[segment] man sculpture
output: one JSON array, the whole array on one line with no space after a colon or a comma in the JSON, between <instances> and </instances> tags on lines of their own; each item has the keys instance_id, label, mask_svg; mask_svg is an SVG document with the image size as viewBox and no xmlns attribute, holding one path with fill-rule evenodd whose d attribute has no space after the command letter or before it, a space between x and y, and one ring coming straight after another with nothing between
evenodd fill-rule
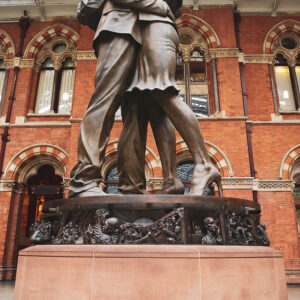
<instances>
[{"instance_id":1,"label":"man sculpture","mask_svg":"<svg viewBox=\"0 0 300 300\"><path fill-rule=\"evenodd\" d=\"M165 191L177 193L182 191L182 186L178 182L175 165L175 136L169 123L168 117L183 138L191 151L195 165L192 183L191 194L202 195L209 184L214 181L220 183L220 173L210 162L196 117L187 105L178 98L178 89L175 82L175 69L176 49L178 45L178 37L174 23L174 17L168 4L161 0L102 0L96 1L82 0L83 4L90 2L97 4L99 8L100 20L97 26L93 45L98 59L95 77L95 90L90 101L87 111L82 121L78 144L78 162L71 172L70 190L69 197L97 196L105 193L97 187L102 181L101 170L110 133L114 120L115 113L123 101L125 109L124 128L120 138L118 156L118 162L120 178L119 188L126 193L144 193L143 182L140 187L136 180L126 180L136 176L135 169L143 170L144 159L140 159L140 154L145 152L145 139L146 129L145 120L139 121L139 113L144 112L145 107L151 107L162 116L154 120L152 126L159 152L164 154L165 170L170 169L174 180ZM164 138L171 143L171 147L163 141L159 131L172 132ZM140 138L140 142L135 150L134 141ZM178 6L174 0L173 12ZM137 164L129 165L131 160ZM136 177L144 177L143 173Z\"/></svg>"}]
</instances>

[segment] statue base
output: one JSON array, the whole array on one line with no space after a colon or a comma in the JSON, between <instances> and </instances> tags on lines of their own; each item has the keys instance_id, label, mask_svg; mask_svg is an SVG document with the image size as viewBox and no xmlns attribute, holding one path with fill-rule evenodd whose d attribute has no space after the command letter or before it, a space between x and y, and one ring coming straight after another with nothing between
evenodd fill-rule
<instances>
[{"instance_id":1,"label":"statue base","mask_svg":"<svg viewBox=\"0 0 300 300\"><path fill-rule=\"evenodd\" d=\"M32 228L32 241L38 244L123 244L181 244L226 245L268 246L270 242L265 230L265 226L260 223L260 205L252 201L237 198L215 197L204 197L189 195L105 195L96 197L76 198L44 202L42 218Z\"/></svg>"},{"instance_id":2,"label":"statue base","mask_svg":"<svg viewBox=\"0 0 300 300\"><path fill-rule=\"evenodd\" d=\"M149 299L153 300L174 299L241 299L245 300L249 299L262 300L269 299L276 300L287 299L287 293L282 254L278 251L267 247L237 246L170 245L40 245L25 249L19 253L19 257L14 300L56 299L72 300L99 299Z\"/></svg>"}]
</instances>

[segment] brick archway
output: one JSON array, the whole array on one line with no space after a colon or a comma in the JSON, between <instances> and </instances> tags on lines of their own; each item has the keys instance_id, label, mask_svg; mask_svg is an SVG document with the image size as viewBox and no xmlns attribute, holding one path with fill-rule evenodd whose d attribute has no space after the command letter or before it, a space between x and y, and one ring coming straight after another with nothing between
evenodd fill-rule
<instances>
[{"instance_id":1,"label":"brick archway","mask_svg":"<svg viewBox=\"0 0 300 300\"><path fill-rule=\"evenodd\" d=\"M277 24L270 29L266 36L264 40L263 47L263 53L267 54L271 54L272 52L272 46L277 39L278 37L287 32L293 32L299 35L300 35L300 23L296 21L288 19Z\"/></svg>"},{"instance_id":2,"label":"brick archway","mask_svg":"<svg viewBox=\"0 0 300 300\"><path fill-rule=\"evenodd\" d=\"M207 23L199 18L196 17L188 14L182 14L180 18L176 20L176 24L179 32L181 28L188 27L192 29L196 32L201 34L206 43L209 49L210 48L215 48L220 47L220 43L219 39L217 35L211 26Z\"/></svg>"},{"instance_id":3,"label":"brick archway","mask_svg":"<svg viewBox=\"0 0 300 300\"><path fill-rule=\"evenodd\" d=\"M24 169L34 161L38 159L43 159L47 158L51 161L52 160L56 162L60 167L63 171L64 174L66 174L69 155L62 149L56 146L48 144L41 144L39 145L33 145L26 148L17 153L11 160L8 164L6 169L4 173L3 179L12 181L16 182L20 181L20 175Z\"/></svg>"},{"instance_id":4,"label":"brick archway","mask_svg":"<svg viewBox=\"0 0 300 300\"><path fill-rule=\"evenodd\" d=\"M146 150L145 156L146 172L146 177L149 178L160 176L161 172L161 164L159 159L151 149L147 147ZM114 141L109 142L109 144L107 145L105 157L105 161L102 168L102 176L104 177L108 170L112 165L116 163L117 157L118 140L114 140Z\"/></svg>"},{"instance_id":5,"label":"brick archway","mask_svg":"<svg viewBox=\"0 0 300 300\"><path fill-rule=\"evenodd\" d=\"M69 26L62 24L55 24L51 26L38 33L30 42L27 47L24 53L24 57L30 59L35 59L37 56L38 51L42 48L44 44L49 42L53 39L57 37L61 37L73 43L76 48L77 46L77 42L79 38L79 34Z\"/></svg>"},{"instance_id":6,"label":"brick archway","mask_svg":"<svg viewBox=\"0 0 300 300\"><path fill-rule=\"evenodd\" d=\"M288 151L286 153L283 158L281 162L280 168L279 179L287 180L291 180L292 170L295 163L300 157L300 144L299 144L295 146Z\"/></svg>"},{"instance_id":7,"label":"brick archway","mask_svg":"<svg viewBox=\"0 0 300 300\"><path fill-rule=\"evenodd\" d=\"M0 45L4 46L5 50L5 58L7 59L11 59L14 57L15 53L15 47L12 38L4 31L0 29Z\"/></svg>"},{"instance_id":8,"label":"brick archway","mask_svg":"<svg viewBox=\"0 0 300 300\"><path fill-rule=\"evenodd\" d=\"M222 151L216 146L209 142L205 141L206 148L208 152L210 158L214 163L217 167L220 172L222 177L232 177L234 176L231 165L228 159ZM183 141L178 141L176 147L176 152L177 158L181 161L188 159L192 159L191 155L187 146Z\"/></svg>"}]
</instances>

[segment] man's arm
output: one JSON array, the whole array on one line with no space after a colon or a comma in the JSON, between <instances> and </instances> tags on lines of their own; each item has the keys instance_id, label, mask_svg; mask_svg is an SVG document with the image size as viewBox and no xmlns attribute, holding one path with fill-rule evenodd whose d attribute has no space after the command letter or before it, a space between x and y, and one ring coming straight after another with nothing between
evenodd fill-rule
<instances>
[{"instance_id":1,"label":"man's arm","mask_svg":"<svg viewBox=\"0 0 300 300\"><path fill-rule=\"evenodd\" d=\"M168 15L169 7L167 3L165 1L161 0L110 0L114 3L125 7L133 8L139 11L150 13L158 15L165 17Z\"/></svg>"}]
</instances>

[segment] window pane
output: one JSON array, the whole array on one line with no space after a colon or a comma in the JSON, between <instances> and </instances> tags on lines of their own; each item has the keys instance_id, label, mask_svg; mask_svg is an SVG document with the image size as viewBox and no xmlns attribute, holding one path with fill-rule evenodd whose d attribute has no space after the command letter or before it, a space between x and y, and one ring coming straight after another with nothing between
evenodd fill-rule
<instances>
[{"instance_id":1,"label":"window pane","mask_svg":"<svg viewBox=\"0 0 300 300\"><path fill-rule=\"evenodd\" d=\"M0 103L2 99L3 90L4 86L5 76L6 72L1 70L0 71Z\"/></svg>"},{"instance_id":2,"label":"window pane","mask_svg":"<svg viewBox=\"0 0 300 300\"><path fill-rule=\"evenodd\" d=\"M279 100L280 108L280 109L288 111L292 111L296 109L295 104L293 92L292 88L290 75L288 66L275 66L274 68L277 87Z\"/></svg>"},{"instance_id":3,"label":"window pane","mask_svg":"<svg viewBox=\"0 0 300 300\"><path fill-rule=\"evenodd\" d=\"M71 113L74 84L75 74L75 70L63 70L62 73L61 83L59 97L59 102L58 113Z\"/></svg>"},{"instance_id":4,"label":"window pane","mask_svg":"<svg viewBox=\"0 0 300 300\"><path fill-rule=\"evenodd\" d=\"M190 59L190 81L193 82L202 82L206 80L206 76L205 63L203 55L198 51L194 51L191 56Z\"/></svg>"},{"instance_id":5,"label":"window pane","mask_svg":"<svg viewBox=\"0 0 300 300\"><path fill-rule=\"evenodd\" d=\"M121 119L121 108L120 108L116 111L115 118L117 119Z\"/></svg>"},{"instance_id":6,"label":"window pane","mask_svg":"<svg viewBox=\"0 0 300 300\"><path fill-rule=\"evenodd\" d=\"M300 209L297 209L296 212L297 223L298 233L300 236Z\"/></svg>"},{"instance_id":7,"label":"window pane","mask_svg":"<svg viewBox=\"0 0 300 300\"><path fill-rule=\"evenodd\" d=\"M35 113L46 113L50 112L53 93L54 79L55 71L53 70L41 70L40 72L39 83L36 101Z\"/></svg>"},{"instance_id":8,"label":"window pane","mask_svg":"<svg viewBox=\"0 0 300 300\"><path fill-rule=\"evenodd\" d=\"M190 187L193 175L194 169L194 165L193 161L186 161L181 163L180 162L177 166L177 168L178 178L183 182L184 186L184 194L189 194L190 190ZM204 194L205 196L214 195L214 191L212 187L207 187Z\"/></svg>"},{"instance_id":9,"label":"window pane","mask_svg":"<svg viewBox=\"0 0 300 300\"><path fill-rule=\"evenodd\" d=\"M106 175L105 179L106 185L106 193L111 194L120 194L119 190L117 188L119 176L118 178L118 172L117 167L115 167L111 169L110 170Z\"/></svg>"},{"instance_id":10,"label":"window pane","mask_svg":"<svg viewBox=\"0 0 300 300\"><path fill-rule=\"evenodd\" d=\"M299 89L300 89L300 66L297 66L295 67L297 80Z\"/></svg>"},{"instance_id":11,"label":"window pane","mask_svg":"<svg viewBox=\"0 0 300 300\"><path fill-rule=\"evenodd\" d=\"M57 43L53 46L53 50L52 48L53 52L56 52L54 53L59 54L65 51L67 47L66 44L62 43Z\"/></svg>"},{"instance_id":12,"label":"window pane","mask_svg":"<svg viewBox=\"0 0 300 300\"><path fill-rule=\"evenodd\" d=\"M192 109L196 116L199 117L208 117L209 113L208 108L208 95L191 95L191 97Z\"/></svg>"},{"instance_id":13,"label":"window pane","mask_svg":"<svg viewBox=\"0 0 300 300\"><path fill-rule=\"evenodd\" d=\"M182 57L179 53L177 53L176 60L176 69L175 80L178 81L184 81L184 63Z\"/></svg>"}]
</instances>

